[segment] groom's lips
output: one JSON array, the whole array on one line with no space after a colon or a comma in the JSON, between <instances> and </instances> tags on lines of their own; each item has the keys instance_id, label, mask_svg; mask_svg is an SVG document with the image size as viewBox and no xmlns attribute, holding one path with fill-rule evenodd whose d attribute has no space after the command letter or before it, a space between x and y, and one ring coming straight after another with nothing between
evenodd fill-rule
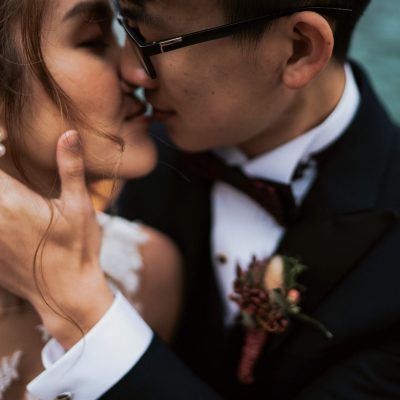
<instances>
[{"instance_id":1,"label":"groom's lips","mask_svg":"<svg viewBox=\"0 0 400 400\"><path fill-rule=\"evenodd\" d=\"M160 121L165 121L172 117L172 116L176 115L176 112L170 110L166 110L153 106L153 114L156 119Z\"/></svg>"}]
</instances>

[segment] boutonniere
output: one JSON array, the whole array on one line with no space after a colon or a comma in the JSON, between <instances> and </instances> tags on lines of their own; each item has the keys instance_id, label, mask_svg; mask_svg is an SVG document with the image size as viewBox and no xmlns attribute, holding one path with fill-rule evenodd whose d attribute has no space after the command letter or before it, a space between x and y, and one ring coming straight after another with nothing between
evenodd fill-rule
<instances>
[{"instance_id":1,"label":"boutonniere","mask_svg":"<svg viewBox=\"0 0 400 400\"><path fill-rule=\"evenodd\" d=\"M260 261L254 257L247 271L243 271L241 267L237 265L237 275L234 285L234 293L230 299L237 303L241 311L241 321L246 330L245 339L238 371L239 381L245 384L250 384L254 382L253 371L259 356L270 334L284 333L293 319L301 320L311 325L320 331L328 338L333 338L332 334L319 322L305 314L301 310L300 304L302 288L297 282L297 278L307 267L294 258L276 255L272 258Z\"/></svg>"}]
</instances>

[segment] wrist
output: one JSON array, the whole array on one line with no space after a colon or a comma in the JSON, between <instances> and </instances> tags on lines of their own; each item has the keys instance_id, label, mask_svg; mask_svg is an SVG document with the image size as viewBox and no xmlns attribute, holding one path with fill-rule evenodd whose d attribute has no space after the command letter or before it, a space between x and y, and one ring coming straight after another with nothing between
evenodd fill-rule
<instances>
[{"instance_id":1,"label":"wrist","mask_svg":"<svg viewBox=\"0 0 400 400\"><path fill-rule=\"evenodd\" d=\"M59 296L55 297L51 305L46 304L43 300L41 306L36 307L44 325L48 331L50 335L54 338L63 346L65 350L69 349L82 339L101 319L111 306L114 300L114 296L105 281L98 285L93 285L85 290L81 291L76 290L72 299L60 298Z\"/></svg>"}]
</instances>

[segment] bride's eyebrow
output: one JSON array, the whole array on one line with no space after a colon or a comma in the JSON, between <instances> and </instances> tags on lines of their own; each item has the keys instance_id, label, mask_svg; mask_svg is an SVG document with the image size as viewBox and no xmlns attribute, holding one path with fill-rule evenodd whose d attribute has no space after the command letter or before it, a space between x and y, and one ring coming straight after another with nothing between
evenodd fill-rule
<instances>
[{"instance_id":1,"label":"bride's eyebrow","mask_svg":"<svg viewBox=\"0 0 400 400\"><path fill-rule=\"evenodd\" d=\"M113 15L110 7L107 2L99 0L97 1L84 1L80 2L75 5L68 11L66 13L63 18L63 22L78 17L84 17L88 19L95 20L104 20L111 19Z\"/></svg>"}]
</instances>

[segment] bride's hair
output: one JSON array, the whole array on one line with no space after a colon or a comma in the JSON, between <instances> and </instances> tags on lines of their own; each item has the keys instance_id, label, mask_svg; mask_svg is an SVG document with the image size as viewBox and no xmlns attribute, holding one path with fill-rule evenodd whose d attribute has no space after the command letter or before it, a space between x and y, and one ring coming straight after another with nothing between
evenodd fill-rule
<instances>
[{"instance_id":1,"label":"bride's hair","mask_svg":"<svg viewBox=\"0 0 400 400\"><path fill-rule=\"evenodd\" d=\"M8 146L14 164L28 185L36 189L28 179L18 155L24 134L29 128L29 105L33 100L31 86L32 78L37 78L49 97L59 109L60 117L65 119L75 127L90 129L91 132L107 138L119 145L122 153L124 144L123 140L107 132L102 131L89 125L83 115L68 96L57 83L46 66L41 48L42 28L49 6L53 0L0 0L0 117L4 123L7 134ZM73 321L52 301L52 297L43 286L44 279L40 268L42 252L53 222L54 211L49 200L51 215L48 227L37 248L33 262L34 278L38 288L44 300L55 312L64 316L80 329L78 324ZM47 292L47 297L42 293Z\"/></svg>"},{"instance_id":2,"label":"bride's hair","mask_svg":"<svg viewBox=\"0 0 400 400\"><path fill-rule=\"evenodd\" d=\"M41 35L43 19L47 10L47 0L2 0L0 7L0 97L2 116L5 124L5 128L8 133L9 147L13 161L21 174L26 178L18 154L18 147L22 141L23 133L27 128L27 116L25 111L32 98L29 94L31 78L35 75L49 96L57 105L61 113L68 118L76 119L79 114L68 97L51 76L44 62L41 47Z\"/></svg>"},{"instance_id":3,"label":"bride's hair","mask_svg":"<svg viewBox=\"0 0 400 400\"><path fill-rule=\"evenodd\" d=\"M111 140L120 146L122 153L124 145L123 141L118 137L88 125L87 120L84 116L53 78L44 61L41 44L43 22L52 0L0 0L0 116L3 120L8 137L9 147L13 162L23 177L27 178L18 155L18 149L23 141L23 134L28 130L27 123L28 116L26 112L30 101L34 100L31 95L30 85L34 76L38 80L51 100L57 105L61 117L69 122L75 128L79 127L89 129L93 132Z\"/></svg>"}]
</instances>

